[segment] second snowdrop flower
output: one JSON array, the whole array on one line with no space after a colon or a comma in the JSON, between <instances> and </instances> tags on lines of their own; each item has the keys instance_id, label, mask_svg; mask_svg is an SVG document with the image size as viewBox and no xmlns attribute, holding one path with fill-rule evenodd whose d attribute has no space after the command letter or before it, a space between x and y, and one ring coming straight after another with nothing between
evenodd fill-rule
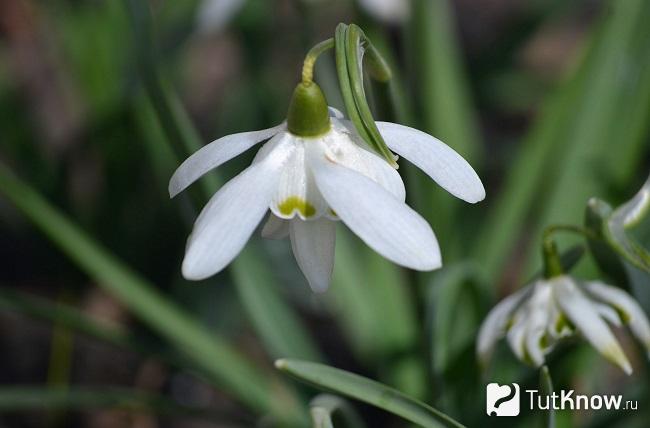
<instances>
[{"instance_id":1,"label":"second snowdrop flower","mask_svg":"<svg viewBox=\"0 0 650 428\"><path fill-rule=\"evenodd\" d=\"M610 328L608 324L616 326L627 325L636 338L642 343L646 350L650 353L650 325L645 314L637 302L623 290L597 281L581 282L568 275L560 275L552 278L539 280L503 300L488 314L479 331L477 346L478 357L485 365L496 343L501 337L505 336L512 350L519 359L538 367L544 364L545 358L560 340L580 333L598 352L617 365L627 374L632 374L632 367Z\"/></svg>"}]
</instances>

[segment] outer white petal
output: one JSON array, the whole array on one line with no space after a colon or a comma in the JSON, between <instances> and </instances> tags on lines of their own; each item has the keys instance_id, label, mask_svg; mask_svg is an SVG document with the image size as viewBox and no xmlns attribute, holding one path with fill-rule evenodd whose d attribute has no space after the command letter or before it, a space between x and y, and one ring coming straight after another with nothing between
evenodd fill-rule
<instances>
[{"instance_id":1,"label":"outer white petal","mask_svg":"<svg viewBox=\"0 0 650 428\"><path fill-rule=\"evenodd\" d=\"M506 334L506 329L515 309L530 293L532 287L528 286L505 298L500 302L488 313L479 330L476 350L479 360L484 367L486 365L493 351L496 342Z\"/></svg>"},{"instance_id":2,"label":"outer white petal","mask_svg":"<svg viewBox=\"0 0 650 428\"><path fill-rule=\"evenodd\" d=\"M290 220L290 235L293 252L299 266L313 291L317 293L325 292L329 286L333 270L335 242L335 222L324 218L310 221L305 221L297 219Z\"/></svg>"},{"instance_id":3,"label":"outer white petal","mask_svg":"<svg viewBox=\"0 0 650 428\"><path fill-rule=\"evenodd\" d=\"M263 160L249 167L227 183L215 194L204 208L195 223L193 231L189 238L182 269L185 278L193 280L204 279L222 270L241 250L268 208L273 192L277 185L282 167L293 150L293 144L288 143L279 146Z\"/></svg>"},{"instance_id":4,"label":"outer white petal","mask_svg":"<svg viewBox=\"0 0 650 428\"><path fill-rule=\"evenodd\" d=\"M289 221L280 218L276 216L271 212L265 224L262 229L261 234L263 238L269 239L273 239L277 240L286 238L289 234Z\"/></svg>"},{"instance_id":5,"label":"outer white petal","mask_svg":"<svg viewBox=\"0 0 650 428\"><path fill-rule=\"evenodd\" d=\"M395 168L394 168L382 158L375 154L361 148L358 149L360 156L368 168L364 171L358 171L371 178L392 194L399 200L404 202L406 198L406 192L404 184L401 177Z\"/></svg>"},{"instance_id":6,"label":"outer white petal","mask_svg":"<svg viewBox=\"0 0 650 428\"><path fill-rule=\"evenodd\" d=\"M422 170L442 187L455 196L468 202L475 203L485 198L485 190L479 177L467 161L450 147L439 140L421 131L398 124L387 122L377 122L378 129L384 138L389 148L405 158Z\"/></svg>"},{"instance_id":7,"label":"outer white petal","mask_svg":"<svg viewBox=\"0 0 650 428\"><path fill-rule=\"evenodd\" d=\"M400 200L404 202L406 193L403 181L397 170L377 154L373 153L355 132L346 127L351 121L332 119L332 131L322 139L327 149L327 156L341 165L358 172L374 180Z\"/></svg>"},{"instance_id":8,"label":"outer white petal","mask_svg":"<svg viewBox=\"0 0 650 428\"><path fill-rule=\"evenodd\" d=\"M371 179L361 174L340 165L334 159L326 158L325 151L319 146L313 145L308 152L309 160L318 188L331 207L346 225L368 245L388 259L398 264L417 270L432 270L441 266L441 258L438 243L430 227L422 217Z\"/></svg>"},{"instance_id":9,"label":"outer white petal","mask_svg":"<svg viewBox=\"0 0 650 428\"><path fill-rule=\"evenodd\" d=\"M234 134L222 137L203 147L193 154L182 163L174 173L170 180L168 189L171 198L175 196L199 178L206 173L247 150L256 144L273 136L281 131L286 125L282 124L275 127L264 130Z\"/></svg>"},{"instance_id":10,"label":"outer white petal","mask_svg":"<svg viewBox=\"0 0 650 428\"><path fill-rule=\"evenodd\" d=\"M199 32L208 33L221 31L241 8L244 4L246 0L202 0L197 10L196 20L196 24Z\"/></svg>"},{"instance_id":11,"label":"outer white petal","mask_svg":"<svg viewBox=\"0 0 650 428\"><path fill-rule=\"evenodd\" d=\"M644 345L650 357L650 324L646 315L643 310L634 298L620 288L610 286L600 282L596 281L586 283L585 286L589 293L598 299L612 306L624 315L624 321L638 340Z\"/></svg>"},{"instance_id":12,"label":"outer white petal","mask_svg":"<svg viewBox=\"0 0 650 428\"><path fill-rule=\"evenodd\" d=\"M572 279L566 276L562 276L554 280L553 288L555 301L563 311L569 319L589 342L604 356L611 361L618 365L628 374L632 374L632 368L628 360L616 339L606 323L599 315L590 301L586 296L577 286Z\"/></svg>"}]
</instances>

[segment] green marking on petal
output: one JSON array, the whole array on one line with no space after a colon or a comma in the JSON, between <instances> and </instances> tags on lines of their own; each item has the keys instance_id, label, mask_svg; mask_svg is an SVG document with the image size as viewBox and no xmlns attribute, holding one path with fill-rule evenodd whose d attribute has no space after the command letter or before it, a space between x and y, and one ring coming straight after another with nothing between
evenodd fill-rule
<instances>
[{"instance_id":1,"label":"green marking on petal","mask_svg":"<svg viewBox=\"0 0 650 428\"><path fill-rule=\"evenodd\" d=\"M304 217L306 218L314 216L316 214L316 210L314 206L307 201L299 197L295 196L291 196L278 205L279 212L284 215L288 216L297 211Z\"/></svg>"},{"instance_id":2,"label":"green marking on petal","mask_svg":"<svg viewBox=\"0 0 650 428\"><path fill-rule=\"evenodd\" d=\"M629 324L632 318L630 314L625 310L619 306L615 305L611 306L613 307L619 316L623 324Z\"/></svg>"}]
</instances>

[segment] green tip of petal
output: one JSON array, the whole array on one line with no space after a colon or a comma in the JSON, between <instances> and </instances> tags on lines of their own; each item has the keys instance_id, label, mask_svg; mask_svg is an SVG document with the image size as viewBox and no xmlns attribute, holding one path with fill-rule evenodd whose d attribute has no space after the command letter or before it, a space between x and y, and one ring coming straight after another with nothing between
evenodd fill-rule
<instances>
[{"instance_id":1,"label":"green tip of petal","mask_svg":"<svg viewBox=\"0 0 650 428\"><path fill-rule=\"evenodd\" d=\"M318 85L314 82L300 82L294 91L287 117L287 124L289 132L300 137L313 137L325 134L329 131L331 126L328 106L322 91Z\"/></svg>"}]
</instances>

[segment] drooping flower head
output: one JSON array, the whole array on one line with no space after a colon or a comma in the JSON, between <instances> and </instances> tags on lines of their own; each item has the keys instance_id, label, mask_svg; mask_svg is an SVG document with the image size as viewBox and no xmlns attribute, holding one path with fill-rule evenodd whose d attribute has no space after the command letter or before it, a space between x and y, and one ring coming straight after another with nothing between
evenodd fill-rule
<instances>
[{"instance_id":1,"label":"drooping flower head","mask_svg":"<svg viewBox=\"0 0 650 428\"><path fill-rule=\"evenodd\" d=\"M328 107L320 88L314 81L304 81L296 87L289 109L287 121L269 129L226 136L207 145L188 158L176 171L170 181L169 193L173 197L207 172L263 141L268 140L259 150L251 165L227 183L213 196L199 215L189 238L182 268L183 276L193 280L204 279L220 271L235 258L269 210L269 218L263 230L263 236L274 238L290 237L295 259L314 291L324 291L329 285L333 267L336 222L340 220L377 252L397 264L417 270L432 270L441 266L441 255L435 236L428 223L405 203L405 188L396 168L369 148L341 113ZM471 203L482 200L486 194L481 181L468 163L452 149L433 137L420 131L394 123L378 122L377 126L391 150L412 162L452 194Z\"/></svg>"},{"instance_id":2,"label":"drooping flower head","mask_svg":"<svg viewBox=\"0 0 650 428\"><path fill-rule=\"evenodd\" d=\"M581 335L599 352L609 360L616 364L627 374L633 373L631 365L611 330L609 324L618 327L625 325L650 353L650 325L644 312L634 298L621 289L596 281L580 281L568 275L560 275L547 279L540 279L506 298L491 310L480 328L477 344L477 353L480 361L484 364L488 361L498 340L505 336L511 349L520 360L538 367L544 364L546 355L550 353L559 342L566 338Z\"/></svg>"}]
</instances>

